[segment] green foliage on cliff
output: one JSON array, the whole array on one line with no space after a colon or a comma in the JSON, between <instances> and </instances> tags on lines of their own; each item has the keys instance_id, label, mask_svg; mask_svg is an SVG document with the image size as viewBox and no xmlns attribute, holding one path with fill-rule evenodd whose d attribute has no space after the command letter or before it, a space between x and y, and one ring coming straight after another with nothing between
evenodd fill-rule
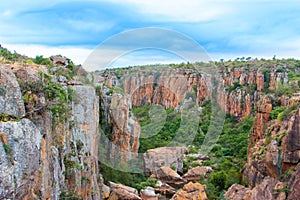
<instances>
[{"instance_id":1,"label":"green foliage on cliff","mask_svg":"<svg viewBox=\"0 0 300 200\"><path fill-rule=\"evenodd\" d=\"M223 131L217 143L213 148L209 156L210 156L211 160L202 163L207 166L211 166L214 171L208 178L201 181L201 183L207 185L207 192L209 199L222 199L222 195L231 185L235 183L242 184L242 170L246 161L247 157L248 135L253 125L254 118L249 116L245 118L239 123L234 116L227 115L225 121Z\"/></svg>"},{"instance_id":2,"label":"green foliage on cliff","mask_svg":"<svg viewBox=\"0 0 300 200\"><path fill-rule=\"evenodd\" d=\"M20 55L15 52L13 53L9 51L9 50L5 48L1 48L0 51L0 56L1 56L5 59L9 61L18 61Z\"/></svg>"},{"instance_id":3,"label":"green foliage on cliff","mask_svg":"<svg viewBox=\"0 0 300 200\"><path fill-rule=\"evenodd\" d=\"M180 126L181 118L181 114L177 113L172 109L166 109L167 117L163 127L162 128L158 133L151 137L145 138L140 138L140 145L139 152L143 153L150 149L161 147L168 145L172 140L177 133L178 129ZM150 123L151 121L148 115L150 107L150 105L144 105L146 106L134 107L132 108L133 113L138 119L142 127Z\"/></svg>"},{"instance_id":4,"label":"green foliage on cliff","mask_svg":"<svg viewBox=\"0 0 300 200\"><path fill-rule=\"evenodd\" d=\"M33 81L31 80L21 81L19 78L19 83L23 97L24 103L25 103L26 111L27 115L31 115L34 111L35 112L42 110L46 108L52 112L52 119L55 124L63 122L67 120L70 115L70 109L71 111L70 103L75 95L73 91L70 87L64 87L60 84L52 80L51 76L42 72L39 72L40 78L41 79ZM39 97L42 93L46 99L46 103L41 103Z\"/></svg>"},{"instance_id":5,"label":"green foliage on cliff","mask_svg":"<svg viewBox=\"0 0 300 200\"><path fill-rule=\"evenodd\" d=\"M53 63L52 62L49 58L44 58L41 54L40 56L36 56L36 58L32 61L35 63L41 65L45 65L51 67L53 67Z\"/></svg>"},{"instance_id":6,"label":"green foliage on cliff","mask_svg":"<svg viewBox=\"0 0 300 200\"><path fill-rule=\"evenodd\" d=\"M143 182L148 182L143 174L135 173L130 173L125 171L129 171L129 168L127 164L123 162L120 162L116 169L115 169L112 167L102 164L99 169L100 169L100 172L103 176L104 180L109 181L115 182L116 183L120 183L129 186L139 189L142 189L145 185ZM123 170L118 170L121 169Z\"/></svg>"}]
</instances>

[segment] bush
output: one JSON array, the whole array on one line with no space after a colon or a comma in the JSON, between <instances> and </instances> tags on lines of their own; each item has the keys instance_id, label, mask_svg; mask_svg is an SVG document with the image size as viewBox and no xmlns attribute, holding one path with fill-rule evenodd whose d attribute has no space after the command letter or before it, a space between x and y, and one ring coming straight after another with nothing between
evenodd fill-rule
<instances>
[{"instance_id":1,"label":"bush","mask_svg":"<svg viewBox=\"0 0 300 200\"><path fill-rule=\"evenodd\" d=\"M286 119L292 115L297 108L297 105L293 105L295 106L285 108L283 112L282 110L282 112L278 114L277 119L280 121L282 121Z\"/></svg>"},{"instance_id":2,"label":"bush","mask_svg":"<svg viewBox=\"0 0 300 200\"><path fill-rule=\"evenodd\" d=\"M210 175L209 181L219 190L217 191L221 191L224 190L226 185L227 179L226 173L224 171L221 171L213 173Z\"/></svg>"},{"instance_id":3,"label":"bush","mask_svg":"<svg viewBox=\"0 0 300 200\"><path fill-rule=\"evenodd\" d=\"M276 107L271 111L270 116L271 114L271 119L277 119L278 115L286 109L286 107L278 106Z\"/></svg>"},{"instance_id":4,"label":"bush","mask_svg":"<svg viewBox=\"0 0 300 200\"><path fill-rule=\"evenodd\" d=\"M51 67L53 67L53 63L52 62L49 58L45 58L41 55L42 56L36 56L36 58L32 61L35 63L41 65L45 65Z\"/></svg>"}]
</instances>

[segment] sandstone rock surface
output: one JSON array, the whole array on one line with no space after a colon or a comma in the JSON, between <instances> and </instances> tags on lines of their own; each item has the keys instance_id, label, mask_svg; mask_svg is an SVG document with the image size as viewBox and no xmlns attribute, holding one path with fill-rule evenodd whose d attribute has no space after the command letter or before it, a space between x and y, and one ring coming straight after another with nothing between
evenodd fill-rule
<instances>
[{"instance_id":1,"label":"sandstone rock surface","mask_svg":"<svg viewBox=\"0 0 300 200\"><path fill-rule=\"evenodd\" d=\"M2 113L14 116L19 118L24 116L25 114L25 109L22 96L19 85L17 81L16 77L12 71L7 67L2 65L0 65L0 113Z\"/></svg>"},{"instance_id":2,"label":"sandstone rock surface","mask_svg":"<svg viewBox=\"0 0 300 200\"><path fill-rule=\"evenodd\" d=\"M183 189L181 189L178 191L176 193L172 198L171 200L206 200L208 199L206 195L204 186L198 183L194 183L190 182L184 186Z\"/></svg>"}]
</instances>

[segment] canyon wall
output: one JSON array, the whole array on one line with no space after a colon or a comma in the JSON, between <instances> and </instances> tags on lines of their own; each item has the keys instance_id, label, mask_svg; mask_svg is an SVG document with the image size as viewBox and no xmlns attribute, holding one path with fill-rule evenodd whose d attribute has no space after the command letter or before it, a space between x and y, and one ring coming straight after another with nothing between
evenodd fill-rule
<instances>
[{"instance_id":1,"label":"canyon wall","mask_svg":"<svg viewBox=\"0 0 300 200\"><path fill-rule=\"evenodd\" d=\"M0 130L0 152L1 156L0 193L0 199L55 199L68 198L101 199L101 178L98 172L98 135L99 109L98 98L95 94L94 88L90 86L71 86L77 98L66 107L70 108L69 114L67 119L62 119L57 116L51 111L49 106L56 106L54 99L51 103L46 97L47 89L39 90L36 88L43 88L43 84L40 84L40 79L44 79L39 75L38 71L47 71L41 66L34 65L25 71L23 66L0 65L0 109L1 113ZM67 84L58 80L65 80L62 78L55 80L53 76L54 81L48 85L54 84L62 85L66 90ZM20 86L24 87L29 84L37 83L27 88L28 90L22 94ZM54 118L61 120L59 121L53 121Z\"/></svg>"}]
</instances>

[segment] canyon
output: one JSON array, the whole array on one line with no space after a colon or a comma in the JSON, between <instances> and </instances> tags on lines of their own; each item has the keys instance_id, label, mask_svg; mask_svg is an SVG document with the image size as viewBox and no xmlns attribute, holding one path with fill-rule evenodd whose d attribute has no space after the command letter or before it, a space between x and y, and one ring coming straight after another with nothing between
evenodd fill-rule
<instances>
[{"instance_id":1,"label":"canyon","mask_svg":"<svg viewBox=\"0 0 300 200\"><path fill-rule=\"evenodd\" d=\"M31 63L12 62L0 64L0 181L0 199L158 199L166 197L170 199L209 199L208 191L210 186L203 181L219 173L215 162L208 166L204 163L214 162L216 151L209 155L205 155L189 146L183 146L173 143L141 152L142 130L141 119L135 115L135 108L149 105L162 105L164 110L170 110L179 115L186 110L196 107L192 114L197 115L203 113L205 101L217 102L214 109L236 119L236 124L241 123L249 116L253 117L254 122L247 140L245 166L241 169L242 181L230 185L224 192L224 197L230 199L297 199L300 194L300 110L299 106L300 98L299 81L300 66L298 61L279 60L232 62L200 63L182 65L147 66L106 70L89 74L80 66L71 68L67 60L60 58L63 62L56 62L49 66ZM105 179L104 165L129 173L138 171L155 182L137 189ZM198 69L198 65L210 69L213 73L205 73Z\"/></svg>"}]
</instances>

